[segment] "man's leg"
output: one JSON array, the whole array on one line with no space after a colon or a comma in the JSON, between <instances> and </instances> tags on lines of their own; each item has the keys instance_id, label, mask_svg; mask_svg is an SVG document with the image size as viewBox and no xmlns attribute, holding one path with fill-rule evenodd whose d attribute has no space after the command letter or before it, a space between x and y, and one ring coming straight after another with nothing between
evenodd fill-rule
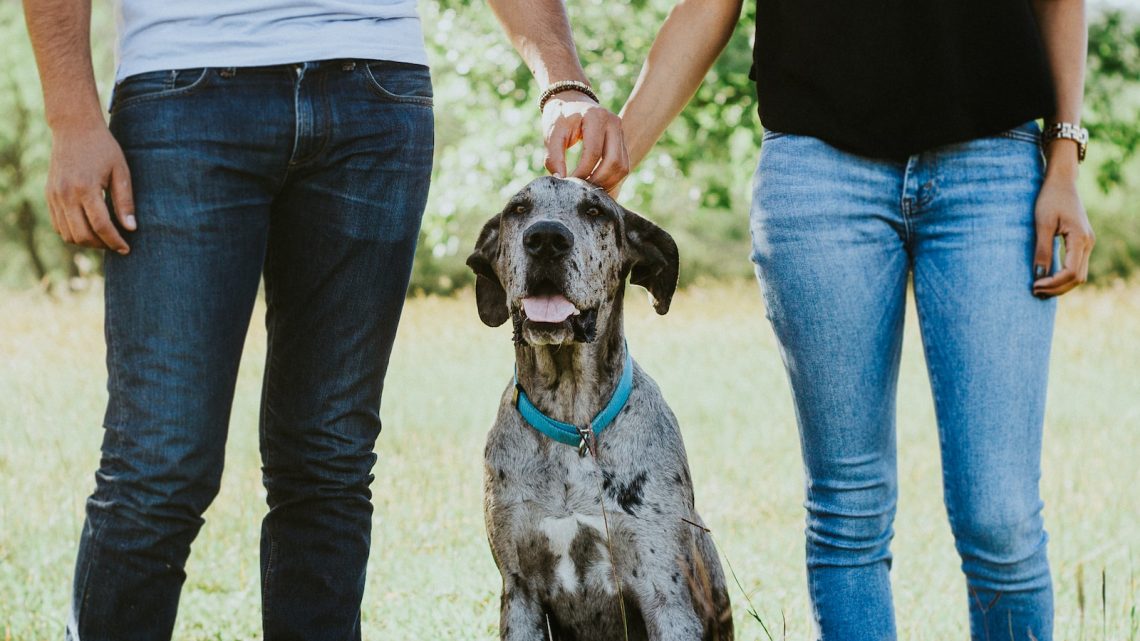
<instances>
[{"instance_id":1,"label":"man's leg","mask_svg":"<svg viewBox=\"0 0 1140 641\"><path fill-rule=\"evenodd\" d=\"M379 405L384 377L406 291L431 172L433 137L430 84L426 68L377 65L371 71L362 63L327 63L304 67L299 75L299 103L313 124L311 146L302 141L286 184L274 206L265 271L269 335L261 430L264 478L270 510L262 525L263 613L266 639L360 639L360 606L370 543L373 449L380 430ZM391 100L370 88L375 77L388 92L410 96L406 101Z\"/></svg>"},{"instance_id":2,"label":"man's leg","mask_svg":"<svg viewBox=\"0 0 1140 641\"><path fill-rule=\"evenodd\" d=\"M863 159L837 150L814 138L771 134L764 141L756 177L752 215L753 254L770 321L778 338L794 397L806 475L807 571L814 618L823 641L878 641L895 638L889 574L892 525L896 505L895 398L904 316L908 261L899 207L902 165Z\"/></svg>"},{"instance_id":3,"label":"man's leg","mask_svg":"<svg viewBox=\"0 0 1140 641\"><path fill-rule=\"evenodd\" d=\"M978 641L1049 641L1052 637L1052 592L1038 486L1048 366L1056 301L1037 300L1031 293L1035 237L1034 208L1043 168L1034 124L1021 138L988 138L922 155L927 161L922 182L935 186L928 210L916 214L915 292L941 436L945 502L967 581L972 638Z\"/></svg>"},{"instance_id":4,"label":"man's leg","mask_svg":"<svg viewBox=\"0 0 1140 641\"><path fill-rule=\"evenodd\" d=\"M80 543L68 637L85 641L117 641L170 639L190 545L203 522L201 516L218 490L235 377L262 266L273 180L257 178L272 152L271 100L256 97L257 108L237 115L232 107L240 99L214 71L189 72L145 74L126 81L118 90L111 128L125 153L133 179L139 229L130 236L130 255L106 254L106 327L109 400L101 460Z\"/></svg>"}]
</instances>

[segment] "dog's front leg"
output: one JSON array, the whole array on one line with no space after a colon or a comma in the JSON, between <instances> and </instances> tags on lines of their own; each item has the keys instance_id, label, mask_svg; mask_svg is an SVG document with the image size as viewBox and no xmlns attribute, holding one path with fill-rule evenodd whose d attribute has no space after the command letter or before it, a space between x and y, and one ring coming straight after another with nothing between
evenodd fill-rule
<instances>
[{"instance_id":1,"label":"dog's front leg","mask_svg":"<svg viewBox=\"0 0 1140 641\"><path fill-rule=\"evenodd\" d=\"M506 579L501 599L500 636L501 641L547 641L549 637L544 611L539 603L528 595L525 588Z\"/></svg>"},{"instance_id":2,"label":"dog's front leg","mask_svg":"<svg viewBox=\"0 0 1140 641\"><path fill-rule=\"evenodd\" d=\"M691 601L679 594L666 595L666 602L662 607L650 609L645 614L646 628L650 641L695 641L705 638L703 626L692 608ZM662 595L658 594L659 600Z\"/></svg>"}]
</instances>

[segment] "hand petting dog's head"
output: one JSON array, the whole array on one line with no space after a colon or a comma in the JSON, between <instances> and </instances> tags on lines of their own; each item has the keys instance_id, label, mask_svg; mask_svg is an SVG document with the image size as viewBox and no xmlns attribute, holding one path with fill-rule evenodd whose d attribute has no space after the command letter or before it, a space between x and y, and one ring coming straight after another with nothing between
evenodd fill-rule
<instances>
[{"instance_id":1,"label":"hand petting dog's head","mask_svg":"<svg viewBox=\"0 0 1140 641\"><path fill-rule=\"evenodd\" d=\"M620 297L627 274L631 282L649 289L657 313L666 314L677 284L679 263L677 245L665 231L637 214L620 206L602 190L581 180L547 177L536 179L510 199L503 211L487 221L466 264L476 273L476 298L480 319L489 326L500 326L510 317L514 317L516 341L532 345L543 345L593 341L599 324L607 324L615 300Z\"/></svg>"}]
</instances>

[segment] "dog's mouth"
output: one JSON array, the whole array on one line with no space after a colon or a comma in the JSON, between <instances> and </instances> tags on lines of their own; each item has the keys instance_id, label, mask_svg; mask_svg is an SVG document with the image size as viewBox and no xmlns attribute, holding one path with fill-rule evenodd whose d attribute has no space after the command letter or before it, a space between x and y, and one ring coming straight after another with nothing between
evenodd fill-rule
<instances>
[{"instance_id":1,"label":"dog's mouth","mask_svg":"<svg viewBox=\"0 0 1140 641\"><path fill-rule=\"evenodd\" d=\"M520 305L527 320L537 323L563 323L572 316L577 316L582 313L578 308L562 295L530 296L521 299Z\"/></svg>"},{"instance_id":2,"label":"dog's mouth","mask_svg":"<svg viewBox=\"0 0 1140 641\"><path fill-rule=\"evenodd\" d=\"M597 308L580 309L561 293L542 293L525 296L512 309L515 341L520 344L551 344L570 342L591 342L596 338Z\"/></svg>"}]
</instances>

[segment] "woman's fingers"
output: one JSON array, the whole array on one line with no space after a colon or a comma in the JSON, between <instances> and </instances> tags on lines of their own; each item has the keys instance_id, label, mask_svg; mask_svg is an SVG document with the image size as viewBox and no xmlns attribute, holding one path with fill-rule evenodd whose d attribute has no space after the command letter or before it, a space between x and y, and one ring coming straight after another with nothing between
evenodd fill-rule
<instances>
[{"instance_id":1,"label":"woman's fingers","mask_svg":"<svg viewBox=\"0 0 1140 641\"><path fill-rule=\"evenodd\" d=\"M1088 264L1092 247L1095 241L1091 230L1078 229L1062 233L1065 246L1065 255L1063 267L1058 273L1036 280L1034 284L1033 293L1041 298L1061 295L1086 282L1088 274Z\"/></svg>"},{"instance_id":2,"label":"woman's fingers","mask_svg":"<svg viewBox=\"0 0 1140 641\"><path fill-rule=\"evenodd\" d=\"M619 120L607 123L604 145L605 149L603 157L587 179L594 184L608 191L624 179L629 171L629 161Z\"/></svg>"}]
</instances>

